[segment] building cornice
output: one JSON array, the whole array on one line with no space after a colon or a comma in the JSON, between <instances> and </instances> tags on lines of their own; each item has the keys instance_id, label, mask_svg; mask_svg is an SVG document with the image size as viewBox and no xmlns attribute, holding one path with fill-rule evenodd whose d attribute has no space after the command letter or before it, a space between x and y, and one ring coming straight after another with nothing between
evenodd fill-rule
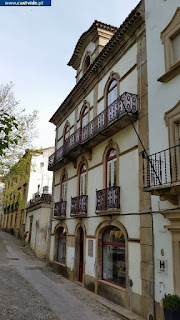
<instances>
[{"instance_id":1,"label":"building cornice","mask_svg":"<svg viewBox=\"0 0 180 320\"><path fill-rule=\"evenodd\" d=\"M49 121L56 125L60 122L62 122L65 117L69 111L72 107L74 97L78 97L82 92L86 94L86 88L89 92L91 86L87 85L87 83L95 78L99 80L98 76L102 70L105 70L103 65L109 63L115 63L112 60L112 54L114 57L117 48L119 52L119 46L122 47L122 43L126 45L122 39L126 40L126 42L130 42L132 46L133 41L134 42L132 37L135 33L135 27L137 23L139 27L138 22L144 23L144 3L142 0L137 6L130 14L109 41L99 54L92 64L90 65L88 69L83 76L75 86L54 114ZM108 58L111 56L111 59Z\"/></svg>"}]
</instances>

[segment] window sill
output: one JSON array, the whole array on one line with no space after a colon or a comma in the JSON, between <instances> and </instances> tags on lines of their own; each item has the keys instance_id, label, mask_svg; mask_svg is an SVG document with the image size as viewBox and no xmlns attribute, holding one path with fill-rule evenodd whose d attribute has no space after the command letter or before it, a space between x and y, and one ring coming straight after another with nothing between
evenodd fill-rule
<instances>
[{"instance_id":1,"label":"window sill","mask_svg":"<svg viewBox=\"0 0 180 320\"><path fill-rule=\"evenodd\" d=\"M98 282L99 282L106 285L114 288L117 289L124 291L126 291L126 288L121 286L121 285L111 283L111 282L104 280L98 280Z\"/></svg>"},{"instance_id":2,"label":"window sill","mask_svg":"<svg viewBox=\"0 0 180 320\"><path fill-rule=\"evenodd\" d=\"M81 218L82 217L87 217L87 214L86 213L82 213L72 214L71 212L70 216L73 217Z\"/></svg>"},{"instance_id":3,"label":"window sill","mask_svg":"<svg viewBox=\"0 0 180 320\"><path fill-rule=\"evenodd\" d=\"M163 83L166 83L171 80L175 77L180 74L180 61L176 63L172 68L159 78L156 80Z\"/></svg>"},{"instance_id":4,"label":"window sill","mask_svg":"<svg viewBox=\"0 0 180 320\"><path fill-rule=\"evenodd\" d=\"M66 215L61 215L63 216L53 216L54 220L59 220L66 219Z\"/></svg>"},{"instance_id":5,"label":"window sill","mask_svg":"<svg viewBox=\"0 0 180 320\"><path fill-rule=\"evenodd\" d=\"M110 210L100 211L96 211L96 214L99 215L119 215L120 213L120 209L116 209L118 210Z\"/></svg>"}]
</instances>

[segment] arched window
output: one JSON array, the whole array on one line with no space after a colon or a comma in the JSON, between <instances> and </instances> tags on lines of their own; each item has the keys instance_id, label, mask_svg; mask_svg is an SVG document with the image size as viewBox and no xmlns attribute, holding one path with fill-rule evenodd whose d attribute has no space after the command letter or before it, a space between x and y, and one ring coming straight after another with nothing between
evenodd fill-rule
<instances>
[{"instance_id":1,"label":"arched window","mask_svg":"<svg viewBox=\"0 0 180 320\"><path fill-rule=\"evenodd\" d=\"M85 106L82 113L81 118L81 127L83 128L88 124L88 120L89 114L88 116L89 111L88 107Z\"/></svg>"},{"instance_id":2,"label":"arched window","mask_svg":"<svg viewBox=\"0 0 180 320\"><path fill-rule=\"evenodd\" d=\"M66 201L67 195L67 183L66 176L64 173L61 183L61 199L62 201Z\"/></svg>"},{"instance_id":3,"label":"arched window","mask_svg":"<svg viewBox=\"0 0 180 320\"><path fill-rule=\"evenodd\" d=\"M110 83L107 89L107 107L113 103L117 98L118 97L117 88L117 82L114 78Z\"/></svg>"},{"instance_id":4,"label":"arched window","mask_svg":"<svg viewBox=\"0 0 180 320\"><path fill-rule=\"evenodd\" d=\"M88 55L85 60L84 63L83 70L83 72L84 74L89 67L90 65L90 56Z\"/></svg>"},{"instance_id":5,"label":"arched window","mask_svg":"<svg viewBox=\"0 0 180 320\"><path fill-rule=\"evenodd\" d=\"M125 239L122 231L116 227L112 226L105 230L105 231L103 235L102 242L103 251L102 266L102 279L105 280L112 282L121 286L124 287L126 286L126 274L125 253Z\"/></svg>"},{"instance_id":6,"label":"arched window","mask_svg":"<svg viewBox=\"0 0 180 320\"><path fill-rule=\"evenodd\" d=\"M79 184L79 195L86 195L86 176L87 170L85 165L84 163L81 167L80 171Z\"/></svg>"},{"instance_id":7,"label":"arched window","mask_svg":"<svg viewBox=\"0 0 180 320\"><path fill-rule=\"evenodd\" d=\"M70 128L68 124L67 124L64 131L64 141L66 141L70 135Z\"/></svg>"},{"instance_id":8,"label":"arched window","mask_svg":"<svg viewBox=\"0 0 180 320\"><path fill-rule=\"evenodd\" d=\"M66 232L64 228L62 227L61 226L58 230L58 236L57 253L57 262L59 262L65 264L66 258Z\"/></svg>"},{"instance_id":9,"label":"arched window","mask_svg":"<svg viewBox=\"0 0 180 320\"><path fill-rule=\"evenodd\" d=\"M110 149L107 155L106 162L106 188L115 187L117 186L117 157L116 150L114 149Z\"/></svg>"}]
</instances>

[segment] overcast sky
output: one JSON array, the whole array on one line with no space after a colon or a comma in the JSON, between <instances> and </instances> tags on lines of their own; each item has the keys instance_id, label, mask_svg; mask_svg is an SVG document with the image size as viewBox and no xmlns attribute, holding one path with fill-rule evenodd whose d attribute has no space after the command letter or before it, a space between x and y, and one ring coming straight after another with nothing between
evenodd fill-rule
<instances>
[{"instance_id":1,"label":"overcast sky","mask_svg":"<svg viewBox=\"0 0 180 320\"><path fill-rule=\"evenodd\" d=\"M67 64L74 50L76 44L82 33L86 31L96 19L97 20L119 27L134 7L138 4L139 0L93 0L89 1L85 0L51 0L51 7L0 7L0 42L1 48L0 59L1 63L0 68L0 83L5 84L11 81L14 83L14 91L16 99L20 101L20 107L25 107L29 114L34 109L39 110L39 118L38 122L39 136L33 143L35 147L46 147L54 145L54 125L50 124L49 120L53 114L68 94L75 84L75 70L67 66Z\"/></svg>"}]
</instances>

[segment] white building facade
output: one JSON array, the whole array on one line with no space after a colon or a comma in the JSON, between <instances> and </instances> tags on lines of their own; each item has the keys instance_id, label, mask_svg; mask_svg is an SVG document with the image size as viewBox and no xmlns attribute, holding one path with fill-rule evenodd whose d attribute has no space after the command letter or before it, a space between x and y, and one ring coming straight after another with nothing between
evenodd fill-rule
<instances>
[{"instance_id":1,"label":"white building facade","mask_svg":"<svg viewBox=\"0 0 180 320\"><path fill-rule=\"evenodd\" d=\"M169 1L161 0L153 1L145 0L146 35L147 47L148 83L148 108L149 130L149 146L150 162L144 159L144 187L151 195L153 223L154 251L154 269L155 281L154 294L156 319L163 319L163 312L160 302L165 293L175 293L180 295L180 211L179 206L180 202L180 155L179 151L180 137L180 38L180 0Z\"/></svg>"},{"instance_id":2,"label":"white building facade","mask_svg":"<svg viewBox=\"0 0 180 320\"><path fill-rule=\"evenodd\" d=\"M49 255L49 263L57 270L72 280L81 281L85 287L147 318L153 313L153 272L152 249L152 223L150 211L150 195L143 192L142 177L142 159L138 156L142 149L135 131L142 137L144 145L148 150L147 87L146 43L144 13L144 3L140 2L118 29L109 25L96 21L92 25L79 39L68 65L72 66L77 72L77 81L76 85L49 121L56 125L56 151L49 159L49 170L54 171L53 194L54 208L52 213L51 236Z\"/></svg>"}]
</instances>

